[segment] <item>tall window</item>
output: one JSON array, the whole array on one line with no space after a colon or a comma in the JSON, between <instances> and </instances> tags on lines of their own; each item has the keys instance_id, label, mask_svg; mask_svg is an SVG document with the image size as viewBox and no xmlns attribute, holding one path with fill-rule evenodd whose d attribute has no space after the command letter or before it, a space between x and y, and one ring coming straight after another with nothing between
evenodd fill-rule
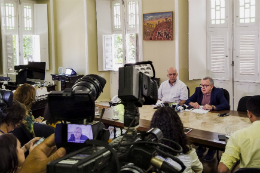
<instances>
[{"instance_id":1,"label":"tall window","mask_svg":"<svg viewBox=\"0 0 260 173\"><path fill-rule=\"evenodd\" d=\"M141 0L120 0L112 1L108 2L103 0L97 0L96 8L97 12L98 44L99 52L98 50L99 62L99 71L116 70L121 67L126 63L134 63L140 59L140 46L141 40L139 40L140 36L141 26L139 25L140 15L139 3L141 3Z\"/></svg>"},{"instance_id":2,"label":"tall window","mask_svg":"<svg viewBox=\"0 0 260 173\"><path fill-rule=\"evenodd\" d=\"M47 13L47 4L36 4L32 1L25 1L21 0L19 3L17 0L5 0L5 4L1 8L2 27L1 30L2 34L3 56L3 68L7 67L7 69L4 69L4 73L9 73L14 71L14 66L28 64L28 61L36 61L48 62L48 34ZM49 65L47 62L46 64L47 68Z\"/></svg>"}]
</instances>

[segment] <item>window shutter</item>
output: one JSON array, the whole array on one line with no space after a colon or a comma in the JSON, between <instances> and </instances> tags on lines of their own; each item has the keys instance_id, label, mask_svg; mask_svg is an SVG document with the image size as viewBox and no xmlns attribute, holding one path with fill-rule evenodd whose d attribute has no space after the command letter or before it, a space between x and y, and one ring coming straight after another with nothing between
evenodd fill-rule
<instances>
[{"instance_id":1,"label":"window shutter","mask_svg":"<svg viewBox=\"0 0 260 173\"><path fill-rule=\"evenodd\" d=\"M6 60L7 64L7 73L11 73L14 72L14 55L13 40L13 36L11 35L7 35L6 38L6 56L7 62Z\"/></svg>"},{"instance_id":2,"label":"window shutter","mask_svg":"<svg viewBox=\"0 0 260 173\"><path fill-rule=\"evenodd\" d=\"M35 35L39 35L40 37L40 62L46 62L46 70L49 70L49 60L48 41L48 28L47 9L47 4L34 4L34 25Z\"/></svg>"},{"instance_id":3,"label":"window shutter","mask_svg":"<svg viewBox=\"0 0 260 173\"><path fill-rule=\"evenodd\" d=\"M237 38L236 42L235 40L236 46L236 54L235 59L236 57L235 70L235 80L238 81L253 81L257 80L258 72L258 31L238 31Z\"/></svg>"},{"instance_id":4,"label":"window shutter","mask_svg":"<svg viewBox=\"0 0 260 173\"><path fill-rule=\"evenodd\" d=\"M213 78L222 79L228 78L228 54L228 50L227 52L228 46L227 41L228 33L226 32L218 32L214 31L216 32L210 32L208 37L208 70L209 76L212 76Z\"/></svg>"},{"instance_id":5,"label":"window shutter","mask_svg":"<svg viewBox=\"0 0 260 173\"><path fill-rule=\"evenodd\" d=\"M113 43L113 35L104 35L103 38L103 58L105 66L104 69L107 70L113 70L113 46L114 48Z\"/></svg>"},{"instance_id":6,"label":"window shutter","mask_svg":"<svg viewBox=\"0 0 260 173\"><path fill-rule=\"evenodd\" d=\"M109 34L112 37L111 15L111 4L110 0L96 0L96 8L97 28L97 32L98 52L98 70L101 71L106 71L111 68L105 68L110 66L107 64L106 63L106 54L110 54L103 51L108 50L109 50L108 47L105 47L103 46L107 44L111 46L111 42L108 44L111 40L111 38L109 38Z\"/></svg>"}]
</instances>

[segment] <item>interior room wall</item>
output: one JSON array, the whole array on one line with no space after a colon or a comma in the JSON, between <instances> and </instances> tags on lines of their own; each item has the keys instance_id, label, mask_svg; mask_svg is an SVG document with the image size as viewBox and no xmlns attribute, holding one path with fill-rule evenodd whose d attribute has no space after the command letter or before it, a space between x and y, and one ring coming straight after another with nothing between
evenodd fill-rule
<instances>
[{"instance_id":1,"label":"interior room wall","mask_svg":"<svg viewBox=\"0 0 260 173\"><path fill-rule=\"evenodd\" d=\"M158 78L160 78L160 82L162 82L168 79L167 76L167 69L170 67L175 66L175 44L176 42L174 37L173 40L167 41L143 41L143 59L144 61L148 61L148 60L152 61L155 68L156 76ZM171 0L143 0L143 13L165 12L169 11L173 11L173 22L174 24L175 8L175 1ZM174 34L174 25L173 23L173 36Z\"/></svg>"},{"instance_id":2,"label":"interior room wall","mask_svg":"<svg viewBox=\"0 0 260 173\"><path fill-rule=\"evenodd\" d=\"M101 76L107 80L107 84L104 88L104 92L102 93L98 99L102 101L105 100L105 101L110 100L110 79L109 72L98 72L97 67L97 48L96 15L95 0L86 0L87 10L87 23L88 45L88 61L86 60L85 39L85 21L84 6L85 4L83 0L54 0L54 8L55 40L55 47L56 55L55 59L56 73L58 73L58 68L62 66L64 70L67 68L72 68L79 74L86 75L86 68L88 67L89 74L96 74Z\"/></svg>"},{"instance_id":3,"label":"interior room wall","mask_svg":"<svg viewBox=\"0 0 260 173\"><path fill-rule=\"evenodd\" d=\"M188 0L180 0L178 1L179 7L179 79L181 80L189 87L190 91L190 95L191 95L195 92L195 88L199 86L200 82L200 80L194 80L190 81L189 78L189 70L188 72L189 66L189 62L188 35Z\"/></svg>"}]
</instances>

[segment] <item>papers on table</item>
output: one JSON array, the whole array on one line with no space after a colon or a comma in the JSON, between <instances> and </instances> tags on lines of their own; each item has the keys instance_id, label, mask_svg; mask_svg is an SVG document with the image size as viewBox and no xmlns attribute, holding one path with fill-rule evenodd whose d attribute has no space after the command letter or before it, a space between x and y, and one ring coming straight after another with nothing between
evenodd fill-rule
<instances>
[{"instance_id":1,"label":"papers on table","mask_svg":"<svg viewBox=\"0 0 260 173\"><path fill-rule=\"evenodd\" d=\"M190 111L194 113L205 114L208 112L209 112L209 110L199 109L193 109L195 110Z\"/></svg>"}]
</instances>

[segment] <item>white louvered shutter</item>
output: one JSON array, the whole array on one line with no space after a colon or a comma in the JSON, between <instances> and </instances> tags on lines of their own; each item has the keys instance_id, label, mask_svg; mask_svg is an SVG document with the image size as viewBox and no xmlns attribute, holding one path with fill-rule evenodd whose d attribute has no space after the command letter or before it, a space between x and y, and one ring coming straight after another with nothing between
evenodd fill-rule
<instances>
[{"instance_id":1,"label":"white louvered shutter","mask_svg":"<svg viewBox=\"0 0 260 173\"><path fill-rule=\"evenodd\" d=\"M14 72L14 55L13 40L13 36L11 35L7 35L6 38L6 51L7 67L7 73L11 73Z\"/></svg>"},{"instance_id":2,"label":"white louvered shutter","mask_svg":"<svg viewBox=\"0 0 260 173\"><path fill-rule=\"evenodd\" d=\"M214 31L216 32L210 32L208 36L208 59L207 57L208 63L208 75L216 79L227 79L228 77L228 66L229 62L228 53L228 42L227 37L228 39L228 33L226 32Z\"/></svg>"},{"instance_id":3,"label":"white louvered shutter","mask_svg":"<svg viewBox=\"0 0 260 173\"><path fill-rule=\"evenodd\" d=\"M258 31L256 30L254 31L238 31L236 38L237 40L235 41L236 45L235 66L235 81L256 81L258 76Z\"/></svg>"},{"instance_id":4,"label":"white louvered shutter","mask_svg":"<svg viewBox=\"0 0 260 173\"><path fill-rule=\"evenodd\" d=\"M113 70L113 35L104 35L103 38L103 51L104 69L107 70Z\"/></svg>"}]
</instances>

